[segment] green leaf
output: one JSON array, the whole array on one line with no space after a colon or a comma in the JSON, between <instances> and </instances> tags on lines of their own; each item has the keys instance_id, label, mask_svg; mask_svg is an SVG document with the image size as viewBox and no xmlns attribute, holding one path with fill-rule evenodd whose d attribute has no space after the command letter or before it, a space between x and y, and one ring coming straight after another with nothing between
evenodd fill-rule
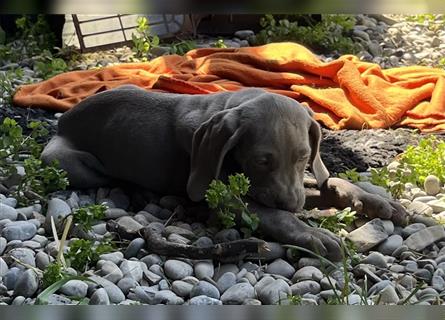
<instances>
[{"instance_id":1,"label":"green leaf","mask_svg":"<svg viewBox=\"0 0 445 320\"><path fill-rule=\"evenodd\" d=\"M48 300L50 296L56 292L64 285L69 281L74 280L79 280L87 282L96 283L96 282L86 277L82 276L68 276L54 283L41 292L37 297L35 301L35 305L44 305L48 304Z\"/></svg>"}]
</instances>

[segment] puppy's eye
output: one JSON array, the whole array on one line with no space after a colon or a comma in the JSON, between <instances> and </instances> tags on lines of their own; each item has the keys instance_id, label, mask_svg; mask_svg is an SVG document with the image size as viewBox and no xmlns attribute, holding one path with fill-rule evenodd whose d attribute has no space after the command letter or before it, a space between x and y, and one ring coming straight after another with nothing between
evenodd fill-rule
<instances>
[{"instance_id":1,"label":"puppy's eye","mask_svg":"<svg viewBox=\"0 0 445 320\"><path fill-rule=\"evenodd\" d=\"M269 161L268 157L264 157L266 156L262 157L259 157L255 159L255 163L260 166L268 166L270 161Z\"/></svg>"}]
</instances>

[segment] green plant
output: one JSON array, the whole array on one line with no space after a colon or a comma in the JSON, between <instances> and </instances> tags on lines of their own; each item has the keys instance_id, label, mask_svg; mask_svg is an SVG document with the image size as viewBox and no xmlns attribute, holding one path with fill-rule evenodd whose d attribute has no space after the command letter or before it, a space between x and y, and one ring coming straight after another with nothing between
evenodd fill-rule
<instances>
[{"instance_id":1,"label":"green plant","mask_svg":"<svg viewBox=\"0 0 445 320\"><path fill-rule=\"evenodd\" d=\"M295 41L307 46L314 50L325 52L337 50L340 53L354 53L359 50L358 45L354 43L350 36L355 23L355 19L352 15L332 14L325 14L321 15L321 21L317 21L308 16L300 15L292 16L287 19L276 20L273 15L267 14L259 21L262 29L256 36L258 44L286 41ZM300 25L299 21L303 20L306 25Z\"/></svg>"},{"instance_id":2,"label":"green plant","mask_svg":"<svg viewBox=\"0 0 445 320\"><path fill-rule=\"evenodd\" d=\"M14 70L9 70L5 72L0 72L0 102L6 103L10 105L12 104L12 98L15 92L14 84L14 80L22 78L24 74L23 69L19 68L18 68Z\"/></svg>"},{"instance_id":3,"label":"green plant","mask_svg":"<svg viewBox=\"0 0 445 320\"><path fill-rule=\"evenodd\" d=\"M138 57L147 59L147 57L150 53L151 50L159 45L159 37L155 35L151 35L150 30L150 26L147 17L138 17L137 22L137 26L136 30L137 34L132 34L133 47L133 51L135 52Z\"/></svg>"},{"instance_id":4,"label":"green plant","mask_svg":"<svg viewBox=\"0 0 445 320\"><path fill-rule=\"evenodd\" d=\"M95 283L94 281L86 277L82 276L66 276L62 278L51 284L37 296L35 303L37 305L44 305L48 304L49 297L56 292L64 285L69 281L74 280L78 280L88 282Z\"/></svg>"},{"instance_id":5,"label":"green plant","mask_svg":"<svg viewBox=\"0 0 445 320\"><path fill-rule=\"evenodd\" d=\"M407 21L416 23L422 25L426 25L428 29L435 32L441 30L442 30L445 25L445 21L442 19L436 19L437 14L419 14L415 15L409 15L404 19Z\"/></svg>"},{"instance_id":6,"label":"green plant","mask_svg":"<svg viewBox=\"0 0 445 320\"><path fill-rule=\"evenodd\" d=\"M227 48L227 46L224 42L224 39L218 39L213 45L214 47L219 48Z\"/></svg>"},{"instance_id":7,"label":"green plant","mask_svg":"<svg viewBox=\"0 0 445 320\"><path fill-rule=\"evenodd\" d=\"M50 78L58 74L68 71L68 66L65 61L61 58L55 58L47 51L42 57L40 61L35 62L34 68L38 75L44 79Z\"/></svg>"},{"instance_id":8,"label":"green plant","mask_svg":"<svg viewBox=\"0 0 445 320\"><path fill-rule=\"evenodd\" d=\"M217 215L223 227L228 228L232 227L236 225L235 220L236 216L240 214L241 220L241 231L244 233L245 237L249 237L251 233L258 229L259 220L256 214L249 211L246 203L243 201L242 196L246 195L250 186L250 180L243 174L238 174L228 176L229 181L228 186L219 180L213 180L210 184L205 196L207 202L210 208L217 210Z\"/></svg>"},{"instance_id":9,"label":"green plant","mask_svg":"<svg viewBox=\"0 0 445 320\"><path fill-rule=\"evenodd\" d=\"M338 211L333 215L326 217L322 218L319 223L309 219L309 224L315 227L324 228L336 233L340 232L344 227L351 225L355 221L356 217L356 212L351 210L349 207L342 210Z\"/></svg>"},{"instance_id":10,"label":"green plant","mask_svg":"<svg viewBox=\"0 0 445 320\"><path fill-rule=\"evenodd\" d=\"M356 170L356 168L352 168L354 169L347 170L343 173L339 173L338 176L340 178L348 180L355 183L356 182L364 181L367 179L361 175Z\"/></svg>"},{"instance_id":11,"label":"green plant","mask_svg":"<svg viewBox=\"0 0 445 320\"><path fill-rule=\"evenodd\" d=\"M92 230L92 225L95 221L103 219L105 216L105 212L107 209L106 205L91 205L74 210L73 215L74 219L73 220L78 226L86 232Z\"/></svg>"},{"instance_id":12,"label":"green plant","mask_svg":"<svg viewBox=\"0 0 445 320\"><path fill-rule=\"evenodd\" d=\"M112 252L115 248L111 241L106 240L96 243L93 240L77 239L70 242L69 250L66 256L70 266L79 271L83 271L88 269L91 266L97 263L101 254Z\"/></svg>"},{"instance_id":13,"label":"green plant","mask_svg":"<svg viewBox=\"0 0 445 320\"><path fill-rule=\"evenodd\" d=\"M420 140L418 146L408 146L405 152L404 152L397 157L397 162L393 163L389 166L379 169L371 169L371 177L370 182L376 185L382 186L389 190L394 197L400 197L404 190L405 183L411 183L418 186L422 186L427 176L432 174L438 177L442 183L445 182L445 141L439 139L433 135Z\"/></svg>"},{"instance_id":14,"label":"green plant","mask_svg":"<svg viewBox=\"0 0 445 320\"><path fill-rule=\"evenodd\" d=\"M13 189L12 193L17 199L20 205L27 205L30 201L28 197L31 193L41 198L45 197L49 193L61 189L65 189L68 184L65 171L58 169L57 162L50 165L43 165L40 156L43 146L38 140L44 140L48 132L43 122L29 122L30 135L23 135L23 131L16 121L9 118L5 118L0 126L0 180L7 180L18 176L17 165L22 164L26 174L18 179Z\"/></svg>"},{"instance_id":15,"label":"green plant","mask_svg":"<svg viewBox=\"0 0 445 320\"><path fill-rule=\"evenodd\" d=\"M187 52L196 48L197 46L195 41L191 40L185 40L183 41L175 42L170 45L170 52L173 54L183 55L187 53Z\"/></svg>"},{"instance_id":16,"label":"green plant","mask_svg":"<svg viewBox=\"0 0 445 320\"><path fill-rule=\"evenodd\" d=\"M298 295L288 295L288 298L287 296L290 305L302 305L302 296Z\"/></svg>"}]
</instances>

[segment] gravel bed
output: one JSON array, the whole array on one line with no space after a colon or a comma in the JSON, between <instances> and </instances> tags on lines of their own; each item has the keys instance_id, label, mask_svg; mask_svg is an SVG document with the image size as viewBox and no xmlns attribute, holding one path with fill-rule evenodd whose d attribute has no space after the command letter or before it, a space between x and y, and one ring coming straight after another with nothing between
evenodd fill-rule
<instances>
[{"instance_id":1,"label":"gravel bed","mask_svg":"<svg viewBox=\"0 0 445 320\"><path fill-rule=\"evenodd\" d=\"M299 303L305 305L317 305L334 303L341 292L347 292L342 303L355 304L400 304L404 303L427 304L442 303L445 290L445 228L436 221L445 217L444 186L431 176L423 189L408 185L400 203L408 209L412 223L405 227L394 226L391 221L358 219L345 231L346 237L355 244L358 252L347 264L347 283L342 263L330 265L307 255L298 256L278 243L269 242L270 252L263 258L252 257L239 261L218 262L209 260L194 260L160 256L147 251L143 237L123 242L119 251L101 255L99 261L83 273L69 268L69 274L87 276L95 283L72 279L49 298L49 304L76 304L81 298L88 298L90 304L184 304L197 305L242 304L247 305ZM106 227L107 221L114 220L122 225L140 228L152 224L165 224L163 236L172 242L204 246L242 238L236 229L217 230L200 217L194 214L196 207L185 199L166 195L159 195L116 187L93 190L70 190L53 193L47 207L39 204L23 208L17 207L17 200L0 193L0 304L33 304L42 288L41 280L35 269L44 270L57 256L56 244L49 227L49 216L67 216L76 208L89 204L107 202L106 219L95 223L91 232L82 236L99 241L110 234ZM402 21L393 25L359 14L353 37L364 46L360 55L364 60L373 61L385 67L422 63L433 66L439 55L445 56L445 32L441 30L431 33L427 26ZM332 131L323 129L322 156L328 168L334 173L354 168L361 172L371 167L381 167L389 163L410 144L414 144L423 136L413 130L400 128L392 130ZM28 120L46 121L50 126L50 132L54 133L59 115L49 111L4 107L0 108L0 118L9 117L16 119L23 128ZM104 52L88 54L76 69L83 69L130 61L133 54L127 47ZM225 40L229 46L247 46L252 33L247 31L237 32L235 38ZM27 62L25 74L34 82L32 66ZM185 214L170 218L179 206ZM200 46L207 46L215 39L203 39ZM167 49L160 48L158 54L165 54ZM69 237L67 248L75 237ZM0 73L9 68L2 66ZM324 56L328 60L335 57Z\"/></svg>"}]
</instances>

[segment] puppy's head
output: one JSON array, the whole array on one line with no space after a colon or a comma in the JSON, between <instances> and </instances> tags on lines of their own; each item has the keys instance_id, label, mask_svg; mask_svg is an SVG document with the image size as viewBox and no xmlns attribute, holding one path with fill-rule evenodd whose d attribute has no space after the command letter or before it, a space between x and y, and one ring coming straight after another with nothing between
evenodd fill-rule
<instances>
[{"instance_id":1,"label":"puppy's head","mask_svg":"<svg viewBox=\"0 0 445 320\"><path fill-rule=\"evenodd\" d=\"M225 157L229 154L239 167L239 171L244 172L251 182L249 196L266 206L291 211L299 211L305 202L303 180L305 166L309 163L319 185L323 184L330 176L319 155L319 146L321 135L319 126L312 118L309 112L296 101L287 97L258 90L256 95L245 100L236 107L220 111L198 128L193 136L191 160L191 170L187 187L187 191L190 198L195 201L202 200L211 180L219 177Z\"/></svg>"}]
</instances>

